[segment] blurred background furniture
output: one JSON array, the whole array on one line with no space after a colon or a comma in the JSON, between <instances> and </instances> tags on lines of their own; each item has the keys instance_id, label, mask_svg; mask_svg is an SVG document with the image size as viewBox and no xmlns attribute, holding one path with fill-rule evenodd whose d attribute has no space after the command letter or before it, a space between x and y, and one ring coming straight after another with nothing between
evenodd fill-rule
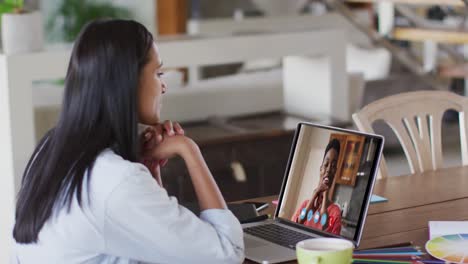
<instances>
[{"instance_id":1,"label":"blurred background furniture","mask_svg":"<svg viewBox=\"0 0 468 264\"><path fill-rule=\"evenodd\" d=\"M429 170L436 170L443 167L442 145L442 133L443 115L449 109L457 111L459 115L460 136L461 148L462 165L468 165L468 139L466 111L468 110L468 98L450 92L442 91L417 91L390 96L376 101L366 106L353 115L353 119L358 129L364 132L373 133L372 124L378 120L382 120L387 123L392 128L404 150L410 169L411 173L420 173ZM382 159L379 172L380 176L384 178L388 176L388 171L385 159Z\"/></svg>"},{"instance_id":2,"label":"blurred background furniture","mask_svg":"<svg viewBox=\"0 0 468 264\"><path fill-rule=\"evenodd\" d=\"M321 113L346 121L350 116L348 98L348 79L345 69L345 42L343 34L337 29L303 32L226 36L206 38L192 37L181 37L158 40L158 44L167 68L197 67L272 57L280 59L291 54L325 57L329 60L328 69L332 74L327 75L331 79L326 82L327 86L311 86L316 92L317 97L310 98L309 104L321 99L329 102ZM0 54L0 89L3 102L0 106L2 115L1 130L5 134L0 139L2 163L2 170L11 187L10 194L15 193L19 187L23 170L37 141L47 129L53 126L60 110L62 88L40 82L41 89L33 89L38 81L65 77L71 47L66 46L61 49L11 56ZM225 118L274 112L288 112L283 103L282 70L263 73L263 77L256 80L248 75L219 78L198 82L194 85L169 89L165 96L162 117L187 123L192 122L201 122L216 127L220 126L206 121L212 117ZM220 53L216 51L219 46L230 52ZM314 71L306 74L314 76ZM48 94L36 94L42 91ZM49 67L42 67L45 62ZM210 134L208 129L203 133ZM280 155L288 155L286 151Z\"/></svg>"}]
</instances>

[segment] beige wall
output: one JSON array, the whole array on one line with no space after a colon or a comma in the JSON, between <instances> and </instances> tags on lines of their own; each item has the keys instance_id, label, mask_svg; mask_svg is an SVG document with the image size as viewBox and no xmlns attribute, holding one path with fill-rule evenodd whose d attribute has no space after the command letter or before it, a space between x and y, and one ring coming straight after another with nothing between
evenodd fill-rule
<instances>
[{"instance_id":1,"label":"beige wall","mask_svg":"<svg viewBox=\"0 0 468 264\"><path fill-rule=\"evenodd\" d=\"M311 131L303 128L300 132L297 142L297 144L289 173L288 180L285 191L284 196L284 200L280 209L279 216L281 217L290 218L294 209L286 205L292 204L296 204L298 194L300 190L300 184L302 180L302 176L304 173L306 160L308 157L307 147L310 143L310 138Z\"/></svg>"},{"instance_id":2,"label":"beige wall","mask_svg":"<svg viewBox=\"0 0 468 264\"><path fill-rule=\"evenodd\" d=\"M334 131L309 127L303 127L299 135L297 145L289 174L288 181L285 192L284 199L279 214L280 217L290 219L295 211L304 200L310 198L314 189L317 187L319 180L319 171L327 143L328 144L331 133L338 133Z\"/></svg>"}]
</instances>

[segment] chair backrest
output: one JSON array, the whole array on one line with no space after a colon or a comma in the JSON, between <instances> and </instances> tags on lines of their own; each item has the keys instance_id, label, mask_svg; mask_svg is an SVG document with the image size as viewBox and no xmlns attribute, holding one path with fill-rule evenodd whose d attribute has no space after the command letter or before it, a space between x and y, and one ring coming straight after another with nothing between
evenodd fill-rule
<instances>
[{"instance_id":1,"label":"chair backrest","mask_svg":"<svg viewBox=\"0 0 468 264\"><path fill-rule=\"evenodd\" d=\"M371 103L353 115L353 119L358 129L366 132L373 133L372 123L381 119L388 124L396 135L405 153L412 174L419 173L429 170L435 170L443 166L443 162L441 140L442 120L444 113L448 110L454 110L459 113L460 135L462 162L463 166L468 164L467 134L468 120L465 115L468 108L468 98L446 91L419 91L415 92L409 92L387 97ZM383 158L381 164L379 171L379 177L384 178L388 176L387 164Z\"/></svg>"}]
</instances>

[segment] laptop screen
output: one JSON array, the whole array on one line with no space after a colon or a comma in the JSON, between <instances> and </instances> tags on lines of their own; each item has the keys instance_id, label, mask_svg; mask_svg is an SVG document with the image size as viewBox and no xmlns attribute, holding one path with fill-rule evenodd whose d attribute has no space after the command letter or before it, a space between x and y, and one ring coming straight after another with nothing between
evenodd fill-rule
<instances>
[{"instance_id":1,"label":"laptop screen","mask_svg":"<svg viewBox=\"0 0 468 264\"><path fill-rule=\"evenodd\" d=\"M298 224L305 227L351 240L358 244L361 236L364 221L382 149L383 141L382 136L370 135L357 132L301 123L298 127L280 197L279 210L275 213L279 219Z\"/></svg>"}]
</instances>

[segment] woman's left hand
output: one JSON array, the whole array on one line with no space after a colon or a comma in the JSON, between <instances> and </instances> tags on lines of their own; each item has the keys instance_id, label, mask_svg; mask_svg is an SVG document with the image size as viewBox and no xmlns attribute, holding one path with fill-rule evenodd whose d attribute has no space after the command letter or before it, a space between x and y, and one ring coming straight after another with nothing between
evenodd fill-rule
<instances>
[{"instance_id":1,"label":"woman's left hand","mask_svg":"<svg viewBox=\"0 0 468 264\"><path fill-rule=\"evenodd\" d=\"M141 136L142 148L142 152L143 158L142 163L149 169L153 176L158 182L162 186L161 182L160 171L160 167L165 166L168 161L167 159L161 160L157 160L151 157L145 157L144 154L150 150L154 149L157 145L163 141L165 137L168 137L176 135L184 135L185 133L180 124L169 120L167 120L163 123L160 123L149 127L145 129Z\"/></svg>"}]
</instances>

